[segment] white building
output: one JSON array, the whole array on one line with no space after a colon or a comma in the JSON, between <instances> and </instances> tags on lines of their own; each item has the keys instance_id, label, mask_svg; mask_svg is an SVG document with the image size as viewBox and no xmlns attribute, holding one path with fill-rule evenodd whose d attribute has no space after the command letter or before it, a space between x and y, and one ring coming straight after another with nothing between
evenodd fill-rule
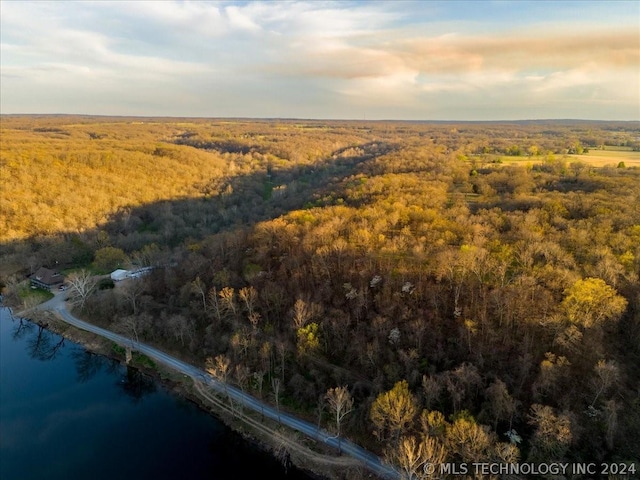
<instances>
[{"instance_id":1,"label":"white building","mask_svg":"<svg viewBox=\"0 0 640 480\"><path fill-rule=\"evenodd\" d=\"M115 282L123 280L129 277L130 273L128 270L121 269L117 269L110 274L110 278Z\"/></svg>"}]
</instances>

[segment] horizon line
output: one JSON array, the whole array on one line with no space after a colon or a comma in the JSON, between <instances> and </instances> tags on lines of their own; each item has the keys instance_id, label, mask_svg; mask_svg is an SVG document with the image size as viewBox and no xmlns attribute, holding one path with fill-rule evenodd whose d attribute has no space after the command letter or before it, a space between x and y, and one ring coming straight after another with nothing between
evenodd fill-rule
<instances>
[{"instance_id":1,"label":"horizon line","mask_svg":"<svg viewBox=\"0 0 640 480\"><path fill-rule=\"evenodd\" d=\"M390 122L413 123L504 123L515 122L519 123L526 122L609 122L640 123L640 119L629 120L611 119L575 118L567 117L503 119L486 120L473 119L475 120L449 119L440 120L434 119L411 119L391 118L373 119L351 118L289 117L267 117L225 116L174 115L144 115L136 114L132 115L120 114L61 113L0 113L0 117L85 117L153 119L187 119L210 120L241 120L264 121L309 121L348 122L371 123Z\"/></svg>"}]
</instances>

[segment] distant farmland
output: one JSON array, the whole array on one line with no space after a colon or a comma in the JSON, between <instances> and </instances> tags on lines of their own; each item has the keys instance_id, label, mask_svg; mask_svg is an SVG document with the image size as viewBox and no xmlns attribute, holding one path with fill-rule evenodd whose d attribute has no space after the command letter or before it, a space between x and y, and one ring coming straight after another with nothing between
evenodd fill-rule
<instances>
[{"instance_id":1,"label":"distant farmland","mask_svg":"<svg viewBox=\"0 0 640 480\"><path fill-rule=\"evenodd\" d=\"M595 166L618 165L619 162L624 162L627 167L634 166L640 166L640 151L605 149L607 150L590 150L587 154L579 155L570 155L569 157Z\"/></svg>"},{"instance_id":2,"label":"distant farmland","mask_svg":"<svg viewBox=\"0 0 640 480\"><path fill-rule=\"evenodd\" d=\"M596 167L611 166L617 167L620 162L624 162L626 167L640 167L640 152L620 147L620 149L590 150L588 153L579 155L576 154L556 155L556 158L564 159L568 162L582 162ZM531 164L545 162L546 156L506 156L501 158L501 163L512 164Z\"/></svg>"}]
</instances>

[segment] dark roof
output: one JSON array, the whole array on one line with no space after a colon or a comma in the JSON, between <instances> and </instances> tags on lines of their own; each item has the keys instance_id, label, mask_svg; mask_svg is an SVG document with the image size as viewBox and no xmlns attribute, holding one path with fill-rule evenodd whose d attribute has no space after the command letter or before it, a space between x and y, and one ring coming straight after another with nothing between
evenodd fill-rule
<instances>
[{"instance_id":1,"label":"dark roof","mask_svg":"<svg viewBox=\"0 0 640 480\"><path fill-rule=\"evenodd\" d=\"M51 285L59 284L64 282L64 276L58 272L44 267L40 267L37 271L29 277L33 280L36 280L42 284Z\"/></svg>"}]
</instances>

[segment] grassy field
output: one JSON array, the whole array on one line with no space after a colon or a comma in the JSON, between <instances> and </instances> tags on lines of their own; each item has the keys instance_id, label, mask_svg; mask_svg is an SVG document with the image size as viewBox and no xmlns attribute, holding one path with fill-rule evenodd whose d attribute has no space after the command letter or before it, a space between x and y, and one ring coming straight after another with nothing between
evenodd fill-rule
<instances>
[{"instance_id":1,"label":"grassy field","mask_svg":"<svg viewBox=\"0 0 640 480\"><path fill-rule=\"evenodd\" d=\"M24 281L20 287L18 291L19 296L22 301L22 308L27 309L44 302L54 297L54 294L51 292L43 289L31 287L28 281Z\"/></svg>"},{"instance_id":2,"label":"grassy field","mask_svg":"<svg viewBox=\"0 0 640 480\"><path fill-rule=\"evenodd\" d=\"M591 150L586 154L578 155L574 154L560 155L556 155L557 159L564 158L568 163L575 162L580 162L597 167L610 166L616 167L620 162L624 162L626 167L640 167L640 152L628 150L614 150L609 149L605 150ZM542 156L537 157L521 156L500 156L501 164L518 164L523 165L540 163L544 161L546 157Z\"/></svg>"},{"instance_id":3,"label":"grassy field","mask_svg":"<svg viewBox=\"0 0 640 480\"><path fill-rule=\"evenodd\" d=\"M591 165L598 166L614 165L617 166L619 162L624 162L627 167L640 166L640 152L627 150L590 150L588 154L578 155L568 155L568 157Z\"/></svg>"}]
</instances>

